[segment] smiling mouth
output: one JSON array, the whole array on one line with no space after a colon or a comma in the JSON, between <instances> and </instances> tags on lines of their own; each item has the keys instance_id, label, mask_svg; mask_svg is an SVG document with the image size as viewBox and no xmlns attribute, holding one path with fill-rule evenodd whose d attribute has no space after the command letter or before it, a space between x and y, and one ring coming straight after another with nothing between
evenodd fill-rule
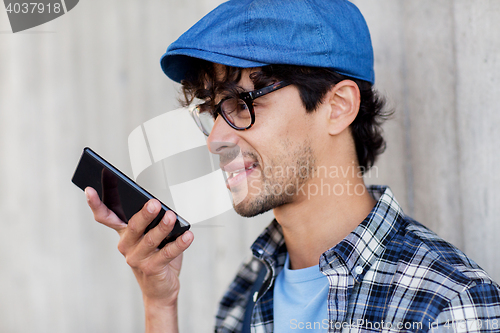
<instances>
[{"instance_id":1,"label":"smiling mouth","mask_svg":"<svg viewBox=\"0 0 500 333\"><path fill-rule=\"evenodd\" d=\"M259 165L257 164L259 163L255 162L250 165L250 166L236 170L230 172L226 171L225 172L228 180L237 176L244 172L249 171L253 169Z\"/></svg>"}]
</instances>

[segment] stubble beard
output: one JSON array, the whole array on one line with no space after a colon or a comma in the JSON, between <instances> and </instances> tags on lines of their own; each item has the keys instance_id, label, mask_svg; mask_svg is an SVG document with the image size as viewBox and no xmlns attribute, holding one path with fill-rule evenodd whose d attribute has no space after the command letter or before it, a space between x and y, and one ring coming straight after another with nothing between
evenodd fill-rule
<instances>
[{"instance_id":1,"label":"stubble beard","mask_svg":"<svg viewBox=\"0 0 500 333\"><path fill-rule=\"evenodd\" d=\"M285 154L275 157L269 164L265 166L266 172L260 170L260 186L255 196L251 194L237 205L234 206L235 211L240 215L244 217L253 217L266 212L280 206L293 202L299 188L314 176L315 158L311 146L307 141L292 153ZM302 172L294 172L286 174L277 175L277 169L286 170L302 170ZM289 150L283 149L284 153Z\"/></svg>"}]
</instances>

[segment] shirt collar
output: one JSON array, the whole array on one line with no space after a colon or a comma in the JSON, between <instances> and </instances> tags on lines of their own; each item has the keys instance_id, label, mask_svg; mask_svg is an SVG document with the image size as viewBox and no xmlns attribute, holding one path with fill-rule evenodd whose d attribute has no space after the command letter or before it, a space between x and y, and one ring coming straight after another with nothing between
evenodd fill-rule
<instances>
[{"instance_id":1,"label":"shirt collar","mask_svg":"<svg viewBox=\"0 0 500 333\"><path fill-rule=\"evenodd\" d=\"M376 259L381 255L387 244L398 230L400 218L403 214L402 210L389 187L383 186L372 185L367 187L370 193L377 201L376 205L365 219L357 226L355 230L335 246L321 255L319 262L320 270L324 271L335 268L338 264L339 258L345 264L348 270L355 280L360 281ZM273 257L276 263L276 258L285 251L284 244L284 239L281 227L274 219L253 244L251 248L253 253L256 258L262 260Z\"/></svg>"},{"instance_id":2,"label":"shirt collar","mask_svg":"<svg viewBox=\"0 0 500 333\"><path fill-rule=\"evenodd\" d=\"M284 238L281 226L277 222L275 218L271 223L261 234L256 240L251 247L254 256L259 259L263 259L276 256L284 250L280 249L284 246Z\"/></svg>"},{"instance_id":3,"label":"shirt collar","mask_svg":"<svg viewBox=\"0 0 500 333\"><path fill-rule=\"evenodd\" d=\"M366 273L374 262L379 258L400 227L400 223L403 212L389 187L385 186L369 186L368 190L373 197L378 200L375 206L365 219L345 238L335 246L324 253L320 258L320 269L324 271L335 268L339 264L337 259L341 260L356 281L361 281Z\"/></svg>"}]
</instances>

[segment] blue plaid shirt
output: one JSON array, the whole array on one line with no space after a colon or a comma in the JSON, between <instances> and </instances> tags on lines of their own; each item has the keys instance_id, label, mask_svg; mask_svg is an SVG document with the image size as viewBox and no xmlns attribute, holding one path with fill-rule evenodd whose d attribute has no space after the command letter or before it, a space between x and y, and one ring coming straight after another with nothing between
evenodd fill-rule
<instances>
[{"instance_id":1,"label":"blue plaid shirt","mask_svg":"<svg viewBox=\"0 0 500 333\"><path fill-rule=\"evenodd\" d=\"M404 215L389 187L372 186L368 189L378 202L365 220L341 242L321 255L319 265L321 272L328 277L330 287L328 299L328 318L319 323L280 323L280 325L289 325L291 332L299 330L314 332L314 328L327 328L329 332L500 332L500 287L474 262L453 246L419 223ZM244 263L222 300L217 314L215 331L220 333L241 332L247 301L256 299L252 317L252 333L273 332L273 288L275 279L283 267L286 255L286 248L279 224L274 220L252 245L253 256L248 262ZM250 295L252 287L261 266L263 262L268 272L262 287L257 295Z\"/></svg>"}]
</instances>

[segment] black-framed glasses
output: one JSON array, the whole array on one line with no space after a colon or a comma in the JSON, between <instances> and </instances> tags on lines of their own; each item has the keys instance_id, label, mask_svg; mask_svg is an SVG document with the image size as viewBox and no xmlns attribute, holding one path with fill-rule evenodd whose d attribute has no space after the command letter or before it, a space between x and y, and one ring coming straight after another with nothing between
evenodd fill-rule
<instances>
[{"instance_id":1,"label":"black-framed glasses","mask_svg":"<svg viewBox=\"0 0 500 333\"><path fill-rule=\"evenodd\" d=\"M237 130L246 130L252 127L255 122L255 114L253 104L253 100L289 85L286 81L281 81L257 90L241 93L236 97L227 97L220 101L215 108L214 115L210 112L200 112L200 108L198 106L190 110L190 113L201 131L207 136L209 135L214 125L215 120L219 114L221 115L228 125Z\"/></svg>"}]
</instances>

